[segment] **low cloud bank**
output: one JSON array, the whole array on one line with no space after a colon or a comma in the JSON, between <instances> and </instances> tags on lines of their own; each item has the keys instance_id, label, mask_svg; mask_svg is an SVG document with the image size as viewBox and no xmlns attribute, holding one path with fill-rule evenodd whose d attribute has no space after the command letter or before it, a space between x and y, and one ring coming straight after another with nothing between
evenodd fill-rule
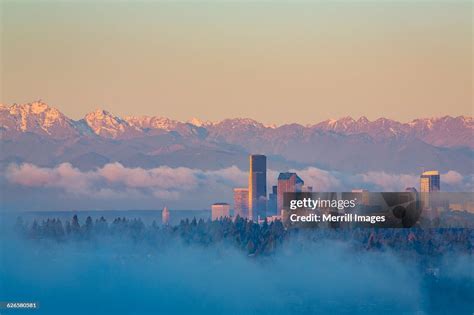
<instances>
[{"instance_id":1,"label":"low cloud bank","mask_svg":"<svg viewBox=\"0 0 474 315\"><path fill-rule=\"evenodd\" d=\"M470 307L470 296L474 279L471 271L472 257L456 256L444 258L440 271L440 281L432 285L423 278L424 268L420 263L398 253L357 251L347 243L321 240L317 243L306 243L303 247L300 240L285 243L273 257L250 258L224 244L215 244L209 247L185 246L177 241L169 240L164 247L157 247L145 242L140 243L128 242L118 237L91 243L59 243L24 241L0 234L5 247L0 254L0 299L5 300L19 300L36 301L41 304L37 314L134 314L302 314L432 314L461 313Z\"/></svg>"},{"instance_id":2,"label":"low cloud bank","mask_svg":"<svg viewBox=\"0 0 474 315\"><path fill-rule=\"evenodd\" d=\"M247 181L247 175L235 166L215 171L207 171L182 167L172 168L165 166L151 169L135 168L128 168L118 163L108 164L96 170L83 172L68 163L63 163L54 168L45 168L36 166L32 164L11 165L7 168L5 176L9 183L26 187L47 188L55 188L63 190L67 193L75 195L85 195L97 197L129 197L130 194L135 195L147 194L166 199L178 199L181 193L189 192L205 186L211 189L218 185L234 186L238 185L243 186Z\"/></svg>"},{"instance_id":3,"label":"low cloud bank","mask_svg":"<svg viewBox=\"0 0 474 315\"><path fill-rule=\"evenodd\" d=\"M54 168L45 168L36 166L32 164L10 165L7 169L5 176L10 183L28 187L49 187L60 188L69 193L75 194L102 195L105 191L114 192L120 192L124 189L128 190L147 191L157 195L165 195L175 196L180 192L189 192L203 186L212 187L219 185L224 185L233 187L246 186L248 173L234 166L218 170L207 171L183 167L173 168L165 166L151 169L135 168L128 168L118 163L108 164L96 170L83 172L68 163L63 163ZM399 191L410 186L418 187L419 183L419 175L407 174L393 174L382 172L370 172L353 175L327 171L312 167L291 171L295 172L317 191L332 191L349 190L355 188L367 188L384 191ZM470 186L472 178L465 178L460 173L451 170L441 175L442 183L449 189L463 189ZM274 185L278 175L278 171L268 170L268 185Z\"/></svg>"},{"instance_id":4,"label":"low cloud bank","mask_svg":"<svg viewBox=\"0 0 474 315\"><path fill-rule=\"evenodd\" d=\"M44 203L46 208L50 206L52 200L56 200L56 208L60 209L65 206L74 208L79 200L84 208L96 207L104 209L117 209L117 204L111 205L111 200L117 203L121 200L129 202L124 209L156 209L166 204L175 208L188 209L207 208L211 202L222 201L232 203L232 189L236 187L246 187L248 183L248 173L234 166L217 170L202 170L183 167L173 168L166 166L151 169L129 168L117 163L111 163L92 171L82 171L67 163L63 163L53 168L40 167L32 164L11 164L0 178L6 191L10 189L5 198L4 206L14 207L20 205L25 210L31 210L26 202L20 201L23 194L28 194L31 200L38 199L38 204ZM293 169L308 185L313 186L314 191L349 191L353 189L363 188L372 191L403 191L407 186L419 187L419 174L393 174L382 172L369 172L361 174L347 174L310 167L303 169ZM473 175L464 176L454 170L441 175L442 191L473 191ZM268 191L275 183L279 173L274 170L268 170ZM76 204L66 202L75 198ZM84 196L88 196L88 200L84 200Z\"/></svg>"},{"instance_id":5,"label":"low cloud bank","mask_svg":"<svg viewBox=\"0 0 474 315\"><path fill-rule=\"evenodd\" d=\"M336 310L349 314L378 314L387 309L394 312L419 310L420 284L415 269L410 265L404 265L390 254L353 253L345 245L334 243L310 246L307 251L295 250L291 244L287 246L290 251L267 260L252 259L225 246L206 248L183 246L178 243L166 249L159 250L142 244L125 243L121 240L110 240L105 243L88 246L73 244L39 244L24 242L14 244L22 246L12 247L8 245L9 255L1 254L3 263L0 269L0 278L3 284L0 293L1 300L32 300L40 303L39 314L101 314L105 313L122 314L129 313L158 314L292 314L329 313Z\"/></svg>"}]
</instances>

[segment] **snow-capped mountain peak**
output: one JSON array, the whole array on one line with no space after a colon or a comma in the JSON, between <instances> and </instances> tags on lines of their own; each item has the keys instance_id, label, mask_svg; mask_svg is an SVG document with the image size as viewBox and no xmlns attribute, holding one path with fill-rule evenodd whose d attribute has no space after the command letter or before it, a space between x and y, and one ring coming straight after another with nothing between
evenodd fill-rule
<instances>
[{"instance_id":1,"label":"snow-capped mountain peak","mask_svg":"<svg viewBox=\"0 0 474 315\"><path fill-rule=\"evenodd\" d=\"M67 117L54 107L51 107L39 100L31 103L23 104L14 104L10 106L2 105L0 108L0 126L4 128L10 134L14 134L18 132L31 132L50 136L54 138L62 138L70 136L76 133L72 124L72 120Z\"/></svg>"},{"instance_id":2,"label":"snow-capped mountain peak","mask_svg":"<svg viewBox=\"0 0 474 315\"><path fill-rule=\"evenodd\" d=\"M419 118L407 123L403 123L382 117L372 121L363 116L356 120L348 116L338 119L326 120L316 124L304 126L296 124L292 124L278 127L274 125L266 125L249 118L241 118L225 119L219 122L211 122L193 118L186 122L182 122L159 116L128 116L124 118L115 115L104 109L97 109L87 114L82 120L76 121L72 120L56 109L40 101L24 104L0 105L0 128L3 136L13 136L24 133L33 133L57 139L80 136L96 135L100 137L118 139L157 135L169 132L175 132L183 136L215 137L222 140L237 139L252 137L257 134L264 134L271 138L273 133L283 138L291 134L303 134L306 129L311 135L312 131L337 133L343 135L352 135L363 134L375 139L384 140L388 138L399 137L415 138L436 146L445 147L456 147L461 146L473 148L474 121L472 117L462 116L453 117L449 116L434 118Z\"/></svg>"},{"instance_id":3,"label":"snow-capped mountain peak","mask_svg":"<svg viewBox=\"0 0 474 315\"><path fill-rule=\"evenodd\" d=\"M198 127L202 127L209 126L215 124L215 122L207 120L202 120L198 118L194 117L193 117L188 120L187 119L187 123L191 124Z\"/></svg>"},{"instance_id":4,"label":"snow-capped mountain peak","mask_svg":"<svg viewBox=\"0 0 474 315\"><path fill-rule=\"evenodd\" d=\"M84 120L85 122L91 129L95 134L108 138L129 137L135 136L141 133L139 129L132 126L126 121L119 117L114 115L107 111L102 109L96 109L96 110L85 115Z\"/></svg>"}]
</instances>

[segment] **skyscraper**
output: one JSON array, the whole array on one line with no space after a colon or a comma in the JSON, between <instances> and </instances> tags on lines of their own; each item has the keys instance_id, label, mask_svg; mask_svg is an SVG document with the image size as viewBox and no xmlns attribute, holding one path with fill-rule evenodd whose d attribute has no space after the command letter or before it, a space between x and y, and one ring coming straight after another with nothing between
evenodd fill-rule
<instances>
[{"instance_id":1,"label":"skyscraper","mask_svg":"<svg viewBox=\"0 0 474 315\"><path fill-rule=\"evenodd\" d=\"M369 190L365 189L360 189L352 189L352 193L357 194L355 195L358 200L360 205L363 205L368 206L370 203L370 195Z\"/></svg>"},{"instance_id":2,"label":"skyscraper","mask_svg":"<svg viewBox=\"0 0 474 315\"><path fill-rule=\"evenodd\" d=\"M420 195L423 208L432 208L436 207L435 203L431 200L432 198L431 193L440 191L440 178L439 171L433 170L429 171L424 171L420 177Z\"/></svg>"},{"instance_id":3,"label":"skyscraper","mask_svg":"<svg viewBox=\"0 0 474 315\"><path fill-rule=\"evenodd\" d=\"M434 170L430 171L424 171L420 177L420 192L429 192L440 191L440 178L439 171Z\"/></svg>"},{"instance_id":4,"label":"skyscraper","mask_svg":"<svg viewBox=\"0 0 474 315\"><path fill-rule=\"evenodd\" d=\"M272 186L272 192L269 194L267 206L267 216L273 216L278 215L277 206L277 186L275 185L276 186Z\"/></svg>"},{"instance_id":5,"label":"skyscraper","mask_svg":"<svg viewBox=\"0 0 474 315\"><path fill-rule=\"evenodd\" d=\"M277 194L277 211L280 215L283 208L283 201L284 193L289 192L301 192L304 182L296 173L286 172L284 173L280 173L278 177Z\"/></svg>"},{"instance_id":6,"label":"skyscraper","mask_svg":"<svg viewBox=\"0 0 474 315\"><path fill-rule=\"evenodd\" d=\"M248 188L235 188L234 191L234 216L239 216L243 218L247 218L249 214L249 192Z\"/></svg>"},{"instance_id":7,"label":"skyscraper","mask_svg":"<svg viewBox=\"0 0 474 315\"><path fill-rule=\"evenodd\" d=\"M249 158L250 163L249 180L249 219L257 221L259 217L264 218L266 214L266 201L267 197L266 184L266 155L250 155Z\"/></svg>"}]
</instances>

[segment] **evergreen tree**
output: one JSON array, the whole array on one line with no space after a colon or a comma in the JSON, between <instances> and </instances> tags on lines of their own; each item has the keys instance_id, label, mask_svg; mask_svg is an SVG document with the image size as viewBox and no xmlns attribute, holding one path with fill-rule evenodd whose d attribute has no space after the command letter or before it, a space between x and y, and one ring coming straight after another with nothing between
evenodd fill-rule
<instances>
[{"instance_id":1,"label":"evergreen tree","mask_svg":"<svg viewBox=\"0 0 474 315\"><path fill-rule=\"evenodd\" d=\"M78 217L77 215L74 215L72 220L71 227L71 233L76 235L80 233L80 226L79 222Z\"/></svg>"},{"instance_id":2,"label":"evergreen tree","mask_svg":"<svg viewBox=\"0 0 474 315\"><path fill-rule=\"evenodd\" d=\"M71 225L69 221L70 220L66 221L65 226L65 233L66 235L70 235L71 233Z\"/></svg>"}]
</instances>

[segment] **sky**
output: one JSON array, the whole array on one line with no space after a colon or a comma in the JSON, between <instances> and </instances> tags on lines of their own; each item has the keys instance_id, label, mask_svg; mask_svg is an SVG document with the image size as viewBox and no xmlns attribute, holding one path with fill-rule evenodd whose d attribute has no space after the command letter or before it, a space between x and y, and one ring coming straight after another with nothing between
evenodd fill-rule
<instances>
[{"instance_id":1,"label":"sky","mask_svg":"<svg viewBox=\"0 0 474 315\"><path fill-rule=\"evenodd\" d=\"M336 1L277 2L259 1L178 1L12 1L1 1L0 102L6 104L31 102L39 98L77 120L96 108L104 108L118 115L157 115L185 121L193 116L206 120L218 120L235 117L249 117L265 123L314 123L330 118L367 116L370 120L383 117L406 121L416 118L446 115L473 115L472 6L471 1Z\"/></svg>"}]
</instances>

